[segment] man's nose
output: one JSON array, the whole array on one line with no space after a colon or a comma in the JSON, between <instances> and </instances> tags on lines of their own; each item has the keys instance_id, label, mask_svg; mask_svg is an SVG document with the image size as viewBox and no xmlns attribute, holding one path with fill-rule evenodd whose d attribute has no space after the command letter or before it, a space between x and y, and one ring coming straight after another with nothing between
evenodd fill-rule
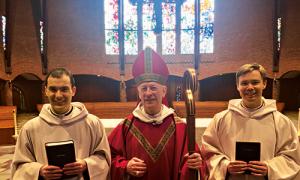
<instances>
[{"instance_id":1,"label":"man's nose","mask_svg":"<svg viewBox=\"0 0 300 180\"><path fill-rule=\"evenodd\" d=\"M253 89L254 87L255 86L251 83L249 83L247 87L247 89Z\"/></svg>"},{"instance_id":2,"label":"man's nose","mask_svg":"<svg viewBox=\"0 0 300 180\"><path fill-rule=\"evenodd\" d=\"M59 90L57 90L55 94L56 97L61 97L62 96L62 92Z\"/></svg>"},{"instance_id":3,"label":"man's nose","mask_svg":"<svg viewBox=\"0 0 300 180\"><path fill-rule=\"evenodd\" d=\"M152 90L149 88L147 88L145 92L145 94L152 94Z\"/></svg>"}]
</instances>

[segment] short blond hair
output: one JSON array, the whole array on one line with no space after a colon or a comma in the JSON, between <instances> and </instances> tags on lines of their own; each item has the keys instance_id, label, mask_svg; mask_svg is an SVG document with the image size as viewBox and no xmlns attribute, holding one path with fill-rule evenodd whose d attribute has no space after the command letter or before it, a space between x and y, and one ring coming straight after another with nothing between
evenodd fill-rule
<instances>
[{"instance_id":1,"label":"short blond hair","mask_svg":"<svg viewBox=\"0 0 300 180\"><path fill-rule=\"evenodd\" d=\"M236 83L238 83L239 77L255 70L259 71L264 82L267 79L266 72L265 68L261 65L257 63L252 63L254 64L245 64L239 68L239 69L236 73Z\"/></svg>"}]
</instances>

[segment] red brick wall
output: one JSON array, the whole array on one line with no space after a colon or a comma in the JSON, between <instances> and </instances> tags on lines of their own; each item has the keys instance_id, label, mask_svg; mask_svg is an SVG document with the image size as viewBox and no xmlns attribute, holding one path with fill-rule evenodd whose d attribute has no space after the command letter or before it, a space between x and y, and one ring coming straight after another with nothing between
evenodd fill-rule
<instances>
[{"instance_id":1,"label":"red brick wall","mask_svg":"<svg viewBox=\"0 0 300 180\"><path fill-rule=\"evenodd\" d=\"M60 66L63 66L69 69L75 74L98 74L118 80L119 78L118 56L111 56L105 55L103 23L103 6L102 1L92 0L62 0L58 1L48 1L48 36L49 40L48 51L49 69ZM205 54L201 56L202 63L200 65L200 79L220 74L233 72L241 65L245 63L257 62L263 64L267 69L271 78L272 76L272 14L273 0L246 0L242 1L228 0L226 1L215 1L215 48L213 54ZM43 79L42 71L31 6L30 4L31 0L16 0L14 3L16 9L16 13L13 31L12 64L12 75L9 76L4 73L3 54L2 49L0 52L0 78L5 79L13 79L18 75L24 73L33 73ZM283 26L282 51L279 76L282 74L291 70L300 70L300 14L298 13L300 9L300 2L292 0L285 0L282 7L283 15ZM173 63L168 65L172 75L182 76L185 69L192 66L193 57L188 55L178 55L176 56L164 56L165 61ZM126 65L126 80L131 79L131 63L136 56L127 56L126 61L130 63Z\"/></svg>"}]
</instances>

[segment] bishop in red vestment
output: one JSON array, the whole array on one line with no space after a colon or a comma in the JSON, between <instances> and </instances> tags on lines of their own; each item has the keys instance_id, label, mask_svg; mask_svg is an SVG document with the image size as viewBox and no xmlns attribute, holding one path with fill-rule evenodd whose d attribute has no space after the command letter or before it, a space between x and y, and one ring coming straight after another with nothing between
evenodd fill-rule
<instances>
[{"instance_id":1,"label":"bishop in red vestment","mask_svg":"<svg viewBox=\"0 0 300 180\"><path fill-rule=\"evenodd\" d=\"M137 88L140 102L131 114L112 131L108 138L110 145L112 157L111 176L113 180L128 179L161 180L167 180L188 179L190 170L191 169L197 170L203 180L205 175L205 166L198 149L193 154L189 155L187 150L186 125L180 118L176 116L173 109L166 106L166 100L165 96L167 91L166 83L169 72L167 67L162 58L150 48L147 48L139 54L133 66L133 75L137 84Z\"/></svg>"}]
</instances>

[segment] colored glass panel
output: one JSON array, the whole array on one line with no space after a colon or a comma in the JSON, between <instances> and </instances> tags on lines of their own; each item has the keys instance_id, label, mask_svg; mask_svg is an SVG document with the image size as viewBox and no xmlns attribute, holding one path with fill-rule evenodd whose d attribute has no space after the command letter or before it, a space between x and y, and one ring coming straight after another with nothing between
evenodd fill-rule
<instances>
[{"instance_id":1,"label":"colored glass panel","mask_svg":"<svg viewBox=\"0 0 300 180\"><path fill-rule=\"evenodd\" d=\"M173 30L175 29L176 19L176 4L174 3L162 3L162 19L163 23L162 26L163 30Z\"/></svg>"},{"instance_id":2,"label":"colored glass panel","mask_svg":"<svg viewBox=\"0 0 300 180\"><path fill-rule=\"evenodd\" d=\"M196 0L188 0L184 2L181 7L181 28L184 29L190 29L194 28L195 22L195 8L194 1Z\"/></svg>"},{"instance_id":3,"label":"colored glass panel","mask_svg":"<svg viewBox=\"0 0 300 180\"><path fill-rule=\"evenodd\" d=\"M176 35L180 35L180 40L181 54L194 54L194 46L195 8L194 0L185 0L181 7L181 13L180 22L181 32L175 32L176 22L176 0L162 1L162 41L160 42L162 47L162 54L175 54L176 44ZM124 26L125 30L124 35L125 54L138 54L138 39L137 30L138 19L137 4L142 2L142 20L143 44L143 48L149 46L156 50L157 48L157 41L156 36L152 30L155 30L156 22L154 18L154 1L152 0L134 1L134 5L132 0L124 0ZM200 0L200 30L199 34L200 48L200 53L213 53L214 21L214 0ZM119 54L118 43L118 0L105 0L105 30L106 52L108 54Z\"/></svg>"},{"instance_id":4,"label":"colored glass panel","mask_svg":"<svg viewBox=\"0 0 300 180\"><path fill-rule=\"evenodd\" d=\"M4 16L2 16L1 21L2 19L1 23L2 21L2 36L3 50L6 50L6 39L5 41L6 37L6 17Z\"/></svg>"},{"instance_id":5,"label":"colored glass panel","mask_svg":"<svg viewBox=\"0 0 300 180\"><path fill-rule=\"evenodd\" d=\"M155 26L155 21L153 17L154 13L154 4L152 3L145 3L147 4L143 4L143 8L142 9L143 13L142 17L143 21L143 30L153 30Z\"/></svg>"},{"instance_id":6,"label":"colored glass panel","mask_svg":"<svg viewBox=\"0 0 300 180\"><path fill-rule=\"evenodd\" d=\"M176 35L175 31L163 31L162 34L162 54L169 54L167 55L175 54L176 42L176 38L175 40Z\"/></svg>"},{"instance_id":7,"label":"colored glass panel","mask_svg":"<svg viewBox=\"0 0 300 180\"><path fill-rule=\"evenodd\" d=\"M43 23L44 25L43 21L40 21L40 45L41 53L43 53L44 49L44 29L43 31L44 28Z\"/></svg>"},{"instance_id":8,"label":"colored glass panel","mask_svg":"<svg viewBox=\"0 0 300 180\"><path fill-rule=\"evenodd\" d=\"M128 0L124 0L124 26L125 30L137 30L137 7L136 5L132 5Z\"/></svg>"},{"instance_id":9,"label":"colored glass panel","mask_svg":"<svg viewBox=\"0 0 300 180\"><path fill-rule=\"evenodd\" d=\"M277 39L277 43L278 45L277 50L280 51L280 47L281 35L281 18L278 18L277 21L277 37L278 35Z\"/></svg>"},{"instance_id":10,"label":"colored glass panel","mask_svg":"<svg viewBox=\"0 0 300 180\"><path fill-rule=\"evenodd\" d=\"M213 53L213 24L206 24L206 26L202 27L201 26L200 33L200 53Z\"/></svg>"},{"instance_id":11,"label":"colored glass panel","mask_svg":"<svg viewBox=\"0 0 300 180\"><path fill-rule=\"evenodd\" d=\"M194 30L182 30L181 33L181 54L193 54L194 52Z\"/></svg>"},{"instance_id":12,"label":"colored glass panel","mask_svg":"<svg viewBox=\"0 0 300 180\"><path fill-rule=\"evenodd\" d=\"M147 48L145 47L150 47L154 50L156 51L157 49L156 36L153 31L143 31L143 49Z\"/></svg>"},{"instance_id":13,"label":"colored glass panel","mask_svg":"<svg viewBox=\"0 0 300 180\"><path fill-rule=\"evenodd\" d=\"M200 47L200 53L212 53L213 51L213 37L214 33L213 29L214 21L214 0L201 0L200 3Z\"/></svg>"},{"instance_id":14,"label":"colored glass panel","mask_svg":"<svg viewBox=\"0 0 300 180\"><path fill-rule=\"evenodd\" d=\"M138 38L137 31L125 31L124 34L124 42L125 54L128 55L133 55L138 53L138 41L137 43Z\"/></svg>"},{"instance_id":15,"label":"colored glass panel","mask_svg":"<svg viewBox=\"0 0 300 180\"><path fill-rule=\"evenodd\" d=\"M104 8L105 18L105 29L117 29L118 27L118 0L105 0Z\"/></svg>"},{"instance_id":16,"label":"colored glass panel","mask_svg":"<svg viewBox=\"0 0 300 180\"><path fill-rule=\"evenodd\" d=\"M214 21L214 0L201 0L200 3L200 30L199 39L200 43L199 45L200 53L212 53L213 51L213 39L214 33L213 29ZM181 53L184 54L191 54L194 52L190 50L194 48L194 43L190 44L185 44L191 40L192 37L194 40L194 35L191 34L189 30L194 29L195 23L195 13L194 9L195 7L194 0L187 0L186 2L182 4L181 9L181 26L182 30L186 30L187 31L182 31L181 38ZM188 49L187 46L193 47L189 49Z\"/></svg>"},{"instance_id":17,"label":"colored glass panel","mask_svg":"<svg viewBox=\"0 0 300 180\"><path fill-rule=\"evenodd\" d=\"M106 44L106 54L110 54L115 55L119 54L119 49L118 45L119 47L118 38L118 32L115 30L105 30L105 34L106 40L105 38Z\"/></svg>"}]
</instances>

